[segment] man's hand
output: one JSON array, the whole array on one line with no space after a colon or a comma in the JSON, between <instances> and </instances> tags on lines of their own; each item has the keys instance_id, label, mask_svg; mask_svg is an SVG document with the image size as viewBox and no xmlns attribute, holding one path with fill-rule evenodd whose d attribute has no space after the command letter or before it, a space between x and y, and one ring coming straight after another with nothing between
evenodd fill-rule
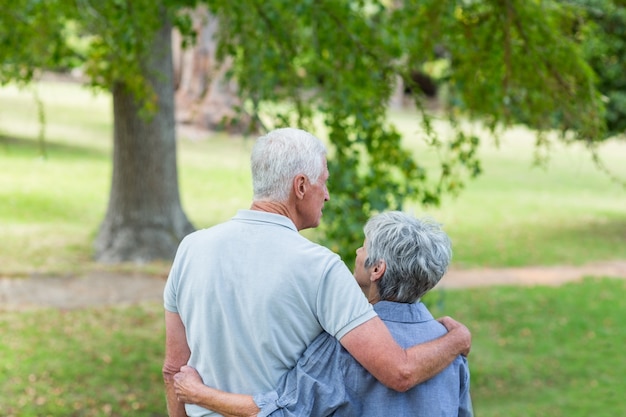
<instances>
[{"instance_id":1,"label":"man's hand","mask_svg":"<svg viewBox=\"0 0 626 417\"><path fill-rule=\"evenodd\" d=\"M184 403L193 404L199 402L199 395L201 395L202 391L205 387L201 378L197 371L193 368L189 366L182 366L179 373L174 374L174 387L179 402Z\"/></svg>"},{"instance_id":2,"label":"man's hand","mask_svg":"<svg viewBox=\"0 0 626 417\"><path fill-rule=\"evenodd\" d=\"M471 334L469 330L466 326L450 317L446 316L438 319L439 322L445 326L449 333L455 333L463 347L460 353L464 356L468 356L470 352L471 346Z\"/></svg>"}]
</instances>

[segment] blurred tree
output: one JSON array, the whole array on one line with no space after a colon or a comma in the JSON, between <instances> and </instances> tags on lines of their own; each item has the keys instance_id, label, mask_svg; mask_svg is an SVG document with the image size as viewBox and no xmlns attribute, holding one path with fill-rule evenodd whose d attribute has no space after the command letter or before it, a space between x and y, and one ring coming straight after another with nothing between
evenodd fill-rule
<instances>
[{"instance_id":1,"label":"blurred tree","mask_svg":"<svg viewBox=\"0 0 626 417\"><path fill-rule=\"evenodd\" d=\"M331 201L326 208L323 229L326 243L350 261L363 224L373 211L402 208L405 199L426 204L438 204L441 194L459 191L467 177L481 172L476 152L480 140L460 120L481 120L495 134L501 126L520 120L539 130L538 147L550 141L544 131L560 130L565 140L580 139L591 143L604 136L603 105L593 83L593 75L571 33L572 16L556 1L496 0L454 1L428 0L263 0L210 0L203 2L218 23L216 59L227 64L227 74L235 80L243 105L239 108L263 129L289 124L314 131L330 140ZM30 79L35 68L45 68L75 54L67 53L67 24L74 22L88 45L81 60L92 85L110 89L114 99L114 171L109 208L96 242L96 258L111 262L128 260L141 261L170 256L181 237L192 229L179 203L176 171L169 20L175 22L185 36L192 33L191 0L114 0L102 2L58 0L43 2L31 0L2 1L3 19L19 16L17 32L0 27L2 61L2 67L11 69L1 81ZM441 160L438 170L402 146L402 137L387 118L387 108L399 78L410 84L416 70L441 83L446 105L440 115L453 123L450 136L440 136L432 127L433 116L426 111L420 88L411 88L419 114L415 124L425 141L438 149ZM20 44L17 33L44 55L36 59L17 50ZM38 45L32 16L41 16L40 23L51 38Z\"/></svg>"},{"instance_id":2,"label":"blurred tree","mask_svg":"<svg viewBox=\"0 0 626 417\"><path fill-rule=\"evenodd\" d=\"M96 33L109 35L110 43L102 45L100 60L111 63L111 79L105 84L112 86L114 125L113 175L108 208L95 243L97 259L104 262L134 261L141 262L154 259L173 257L180 240L194 229L183 211L179 196L176 156L172 54L172 26L163 3L155 2L140 5L135 1L123 2L114 13L120 13L126 21L119 26L106 27L106 19ZM128 80L116 74L115 63L125 64L133 70L128 77L140 77L140 81ZM138 16L134 14L135 7L143 7L154 12L148 15ZM143 33L149 34L147 45L137 41ZM95 78L101 73L99 68L90 70ZM137 20L146 19L145 27L138 25ZM127 34L126 38L119 36L121 27ZM90 62L103 65L94 59Z\"/></svg>"},{"instance_id":3,"label":"blurred tree","mask_svg":"<svg viewBox=\"0 0 626 417\"><path fill-rule=\"evenodd\" d=\"M238 95L236 80L227 76L230 69L230 59L220 63L217 58L217 42L215 35L219 27L219 21L203 6L198 6L190 12L196 41L188 48L183 47L184 39L177 30L175 34L174 45L174 55L176 86L175 92L176 106L176 119L178 123L192 125L201 129L216 130L223 130L233 133L248 133L251 123L250 116L240 110L242 106L242 100Z\"/></svg>"},{"instance_id":4,"label":"blurred tree","mask_svg":"<svg viewBox=\"0 0 626 417\"><path fill-rule=\"evenodd\" d=\"M176 19L183 29L188 28L188 22L170 9L174 2L141 0L92 2L88 0L71 1L65 0L37 1L27 0L1 1L0 29L2 63L0 81L28 83L45 69L63 69L80 66L88 77L90 86L110 91L113 99L114 129L113 172L108 208L95 241L95 256L99 261L112 263L125 261L144 262L154 259L172 257L180 240L194 229L181 207L178 186L174 113L171 20ZM185 6L188 2L176 1L176 7Z\"/></svg>"},{"instance_id":5,"label":"blurred tree","mask_svg":"<svg viewBox=\"0 0 626 417\"><path fill-rule=\"evenodd\" d=\"M626 129L626 0L568 0L564 2L571 7L571 12L577 19L573 28L574 35L578 38L583 47L584 56L595 72L598 78L597 87L602 94L606 103L606 110L607 136L625 135Z\"/></svg>"},{"instance_id":6,"label":"blurred tree","mask_svg":"<svg viewBox=\"0 0 626 417\"><path fill-rule=\"evenodd\" d=\"M569 30L572 18L556 1L444 1L436 0L378 1L303 1L299 2L243 0L236 2L210 1L211 10L228 31L220 31L220 54L234 59L233 71L252 113L268 112L265 103L290 102L292 107L279 108L274 115L285 124L312 126L316 114L323 123L331 143L332 156L329 160L331 197L322 224L326 243L349 261L353 260L355 243L361 239L361 227L372 212L387 209L402 209L405 199L426 204L438 204L441 194L460 191L465 178L481 171L476 152L480 138L470 130L465 130L463 120L480 120L496 133L498 128L521 120L538 130L538 149L545 149L551 139L545 132L559 129L566 140L581 139L591 143L603 136L603 107L593 83L594 77ZM427 142L439 150L440 169L403 148L401 135L388 122L386 111L398 77L410 85L414 71L426 73L439 83L445 106L440 116L450 120L454 129L447 138L436 134L418 87L414 99L421 116L416 119L416 127Z\"/></svg>"}]
</instances>

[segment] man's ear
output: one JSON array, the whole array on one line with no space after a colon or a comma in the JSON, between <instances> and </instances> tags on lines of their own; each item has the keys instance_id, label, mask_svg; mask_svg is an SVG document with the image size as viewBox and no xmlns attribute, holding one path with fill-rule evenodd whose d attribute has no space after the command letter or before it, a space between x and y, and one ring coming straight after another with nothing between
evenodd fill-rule
<instances>
[{"instance_id":1,"label":"man's ear","mask_svg":"<svg viewBox=\"0 0 626 417\"><path fill-rule=\"evenodd\" d=\"M386 263L384 260L380 260L377 264L372 267L370 275L370 280L373 282L380 280L383 276L386 270Z\"/></svg>"},{"instance_id":2,"label":"man's ear","mask_svg":"<svg viewBox=\"0 0 626 417\"><path fill-rule=\"evenodd\" d=\"M299 174L295 176L293 180L293 184L294 194L298 200L299 200L303 199L306 192L307 181L307 177L303 174Z\"/></svg>"}]
</instances>

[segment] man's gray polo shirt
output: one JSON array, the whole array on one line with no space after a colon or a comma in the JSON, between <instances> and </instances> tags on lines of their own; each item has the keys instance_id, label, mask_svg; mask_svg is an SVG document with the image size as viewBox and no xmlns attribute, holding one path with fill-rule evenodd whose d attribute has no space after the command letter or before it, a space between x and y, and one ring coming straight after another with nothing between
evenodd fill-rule
<instances>
[{"instance_id":1,"label":"man's gray polo shirt","mask_svg":"<svg viewBox=\"0 0 626 417\"><path fill-rule=\"evenodd\" d=\"M293 367L307 346L324 330L338 339L357 326L376 316L347 267L335 253L302 237L290 219L281 215L241 209L234 218L222 224L190 234L181 242L165 288L164 305L168 311L179 313L187 331L187 341L191 351L189 365L199 370L205 384L232 392L255 394L273 389L281 375ZM195 406L186 406L189 416L212 416L208 410Z\"/></svg>"}]
</instances>

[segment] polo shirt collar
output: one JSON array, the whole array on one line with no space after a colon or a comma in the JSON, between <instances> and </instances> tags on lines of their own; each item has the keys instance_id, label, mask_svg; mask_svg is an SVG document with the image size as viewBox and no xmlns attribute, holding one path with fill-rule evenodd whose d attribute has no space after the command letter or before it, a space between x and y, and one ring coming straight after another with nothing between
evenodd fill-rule
<instances>
[{"instance_id":1,"label":"polo shirt collar","mask_svg":"<svg viewBox=\"0 0 626 417\"><path fill-rule=\"evenodd\" d=\"M276 225L286 227L294 231L298 232L296 227L292 220L285 216L279 214L266 212L255 210L248 210L242 209L237 211L237 214L233 218L233 220L251 221L258 222L276 224Z\"/></svg>"}]
</instances>

